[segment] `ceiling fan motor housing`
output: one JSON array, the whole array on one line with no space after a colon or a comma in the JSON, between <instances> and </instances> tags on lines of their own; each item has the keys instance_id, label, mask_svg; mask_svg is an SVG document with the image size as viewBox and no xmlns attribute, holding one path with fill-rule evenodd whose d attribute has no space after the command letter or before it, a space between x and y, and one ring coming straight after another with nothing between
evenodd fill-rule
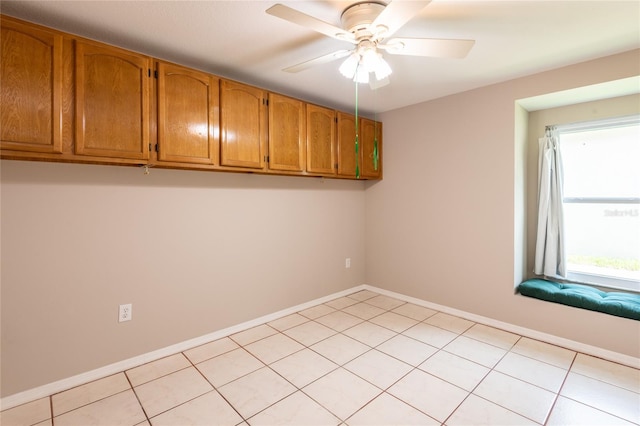
<instances>
[{"instance_id":1,"label":"ceiling fan motor housing","mask_svg":"<svg viewBox=\"0 0 640 426\"><path fill-rule=\"evenodd\" d=\"M385 9L386 4L379 2L360 2L352 5L345 9L341 16L342 27L349 32L353 33L357 40L364 38L371 38L374 34L370 26L381 12Z\"/></svg>"}]
</instances>

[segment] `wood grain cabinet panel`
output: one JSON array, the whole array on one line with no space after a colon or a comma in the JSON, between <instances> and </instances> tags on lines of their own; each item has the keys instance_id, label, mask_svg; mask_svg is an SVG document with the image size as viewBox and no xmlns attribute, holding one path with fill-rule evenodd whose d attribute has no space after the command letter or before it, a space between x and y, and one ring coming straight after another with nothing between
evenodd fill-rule
<instances>
[{"instance_id":1,"label":"wood grain cabinet panel","mask_svg":"<svg viewBox=\"0 0 640 426\"><path fill-rule=\"evenodd\" d=\"M218 160L219 104L219 79L211 75L176 65L160 62L157 67L158 81L157 101L158 109L158 159L162 161L204 164L216 164Z\"/></svg>"},{"instance_id":2,"label":"wood grain cabinet panel","mask_svg":"<svg viewBox=\"0 0 640 426\"><path fill-rule=\"evenodd\" d=\"M220 84L220 162L222 166L240 167L254 169L265 169L267 128L266 92L261 89L223 79Z\"/></svg>"},{"instance_id":3,"label":"wood grain cabinet panel","mask_svg":"<svg viewBox=\"0 0 640 426\"><path fill-rule=\"evenodd\" d=\"M339 176L356 178L356 154L355 149L356 121L354 115L341 112L337 112L337 173Z\"/></svg>"},{"instance_id":4,"label":"wood grain cabinet panel","mask_svg":"<svg viewBox=\"0 0 640 426\"><path fill-rule=\"evenodd\" d=\"M366 118L361 118L359 128L361 144L361 177L369 179L379 179L382 175L381 161L382 157L382 123Z\"/></svg>"},{"instance_id":5,"label":"wood grain cabinet panel","mask_svg":"<svg viewBox=\"0 0 640 426\"><path fill-rule=\"evenodd\" d=\"M103 157L133 159L149 159L149 142L150 58L110 46L76 42L76 154Z\"/></svg>"},{"instance_id":6,"label":"wood grain cabinet panel","mask_svg":"<svg viewBox=\"0 0 640 426\"><path fill-rule=\"evenodd\" d=\"M326 175L335 175L336 171L335 164L336 116L335 110L314 105L308 104L306 108L306 126L307 172L311 174Z\"/></svg>"},{"instance_id":7,"label":"wood grain cabinet panel","mask_svg":"<svg viewBox=\"0 0 640 426\"><path fill-rule=\"evenodd\" d=\"M62 152L62 118L61 114L62 98L62 36L58 33L16 21L3 16L1 20L1 47L0 77L1 97L0 120L0 140L2 149L33 152L56 153Z\"/></svg>"},{"instance_id":8,"label":"wood grain cabinet panel","mask_svg":"<svg viewBox=\"0 0 640 426\"><path fill-rule=\"evenodd\" d=\"M305 125L306 121L305 112L305 106L302 101L271 93L269 97L269 160L268 165L270 170L302 172L305 167Z\"/></svg>"}]
</instances>

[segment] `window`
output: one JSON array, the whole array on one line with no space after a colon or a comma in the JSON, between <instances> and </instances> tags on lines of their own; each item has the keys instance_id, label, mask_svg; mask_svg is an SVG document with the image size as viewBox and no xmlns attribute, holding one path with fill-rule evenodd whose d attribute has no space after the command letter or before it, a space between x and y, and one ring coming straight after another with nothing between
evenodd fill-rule
<instances>
[{"instance_id":1,"label":"window","mask_svg":"<svg viewBox=\"0 0 640 426\"><path fill-rule=\"evenodd\" d=\"M640 115L615 119L596 121L572 125L558 126L560 147L564 174L563 200L568 280L627 290L640 291Z\"/></svg>"}]
</instances>

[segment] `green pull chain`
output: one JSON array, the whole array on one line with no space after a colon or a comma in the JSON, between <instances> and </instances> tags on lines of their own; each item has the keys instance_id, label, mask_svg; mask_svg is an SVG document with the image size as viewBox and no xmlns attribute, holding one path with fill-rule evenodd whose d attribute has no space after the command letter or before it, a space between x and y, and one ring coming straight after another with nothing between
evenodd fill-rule
<instances>
[{"instance_id":1,"label":"green pull chain","mask_svg":"<svg viewBox=\"0 0 640 426\"><path fill-rule=\"evenodd\" d=\"M355 171L356 175L356 179L360 179L359 162L359 138L358 131L359 133L358 116L358 84L356 81L355 86L356 101L355 104L355 155L356 169Z\"/></svg>"},{"instance_id":2,"label":"green pull chain","mask_svg":"<svg viewBox=\"0 0 640 426\"><path fill-rule=\"evenodd\" d=\"M373 156L374 170L377 171L378 169L378 163L379 159L378 150L377 126L377 124L376 123L374 130L375 130L374 141Z\"/></svg>"}]
</instances>

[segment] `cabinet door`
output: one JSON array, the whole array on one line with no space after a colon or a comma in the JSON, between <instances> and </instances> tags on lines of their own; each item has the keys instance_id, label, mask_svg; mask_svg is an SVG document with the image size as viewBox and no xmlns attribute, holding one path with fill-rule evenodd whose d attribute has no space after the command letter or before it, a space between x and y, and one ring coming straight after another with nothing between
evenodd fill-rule
<instances>
[{"instance_id":1,"label":"cabinet door","mask_svg":"<svg viewBox=\"0 0 640 426\"><path fill-rule=\"evenodd\" d=\"M217 163L217 154L218 142L216 138L218 132L219 98L219 79L208 74L171 64L159 62L157 67L158 77L158 160L185 163L212 164Z\"/></svg>"},{"instance_id":2,"label":"cabinet door","mask_svg":"<svg viewBox=\"0 0 640 426\"><path fill-rule=\"evenodd\" d=\"M34 152L57 153L62 152L62 36L54 32L38 28L1 17L1 47L0 79L1 95L0 122L0 140L2 149Z\"/></svg>"},{"instance_id":3,"label":"cabinet door","mask_svg":"<svg viewBox=\"0 0 640 426\"><path fill-rule=\"evenodd\" d=\"M148 159L149 151L149 104L150 58L117 48L102 45L76 42L76 154L104 157L132 159Z\"/></svg>"},{"instance_id":4,"label":"cabinet door","mask_svg":"<svg viewBox=\"0 0 640 426\"><path fill-rule=\"evenodd\" d=\"M355 141L356 135L355 116L341 112L337 112L337 139L338 153L337 171L339 176L351 177L356 178L356 152Z\"/></svg>"},{"instance_id":5,"label":"cabinet door","mask_svg":"<svg viewBox=\"0 0 640 426\"><path fill-rule=\"evenodd\" d=\"M307 148L307 172L311 174L330 175L335 175L335 153L336 115L334 110L309 104L306 106L307 126L306 138Z\"/></svg>"},{"instance_id":6,"label":"cabinet door","mask_svg":"<svg viewBox=\"0 0 640 426\"><path fill-rule=\"evenodd\" d=\"M268 165L271 170L292 171L303 172L305 164L305 146L304 142L305 134L305 107L304 102L273 93L269 97L269 157Z\"/></svg>"},{"instance_id":7,"label":"cabinet door","mask_svg":"<svg viewBox=\"0 0 640 426\"><path fill-rule=\"evenodd\" d=\"M362 155L362 160L360 170L362 178L368 178L377 179L381 178L382 140L382 123L361 117L359 129L361 143L360 147Z\"/></svg>"},{"instance_id":8,"label":"cabinet door","mask_svg":"<svg viewBox=\"0 0 640 426\"><path fill-rule=\"evenodd\" d=\"M265 143L267 135L266 128L266 98L263 90L242 84L222 79L220 91L221 131L220 152L220 165L258 169L263 169L265 165Z\"/></svg>"}]
</instances>

